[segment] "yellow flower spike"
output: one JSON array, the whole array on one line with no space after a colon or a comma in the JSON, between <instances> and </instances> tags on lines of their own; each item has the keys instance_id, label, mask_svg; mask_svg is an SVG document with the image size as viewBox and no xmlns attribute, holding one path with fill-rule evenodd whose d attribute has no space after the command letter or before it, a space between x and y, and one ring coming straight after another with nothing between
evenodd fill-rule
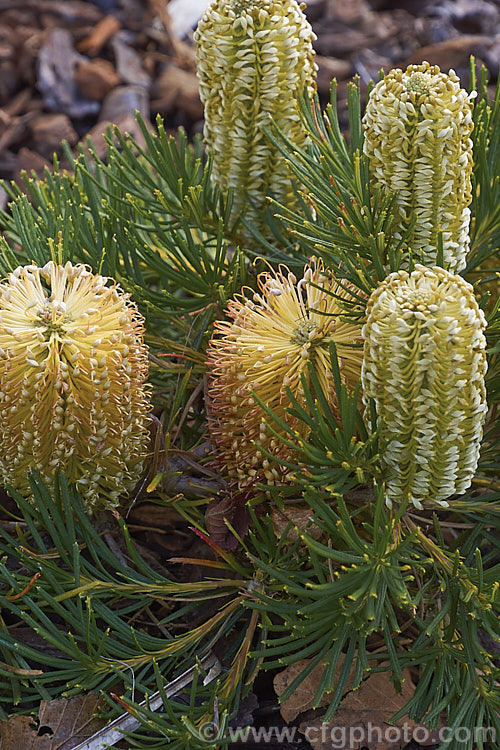
<instances>
[{"instance_id":1,"label":"yellow flower spike","mask_svg":"<svg viewBox=\"0 0 500 750\"><path fill-rule=\"evenodd\" d=\"M444 256L444 267L451 271L458 272L464 269L470 242L469 237L472 160L472 99L477 92L469 93L460 87L460 80L452 69L448 74L442 73L438 67L425 62L420 65L410 65L404 73L401 69L393 70L375 86L370 95L363 121L364 136L364 152L369 158L372 189L394 196L397 221L396 237L401 238L409 228L412 216L416 214L416 223L407 242L424 264L432 266L436 263L438 236L442 232Z\"/></svg>"},{"instance_id":2,"label":"yellow flower spike","mask_svg":"<svg viewBox=\"0 0 500 750\"><path fill-rule=\"evenodd\" d=\"M50 487L57 471L64 471L69 481L76 484L88 511L117 504L120 494L132 489L141 475L149 441L148 415L150 404L149 389L145 383L148 373L147 347L143 342L143 320L129 297L114 283L108 287L108 279L93 273L84 265L57 265L52 260L42 268L31 265L17 268L0 285L0 479L25 494L30 494L28 478L30 469L35 469Z\"/></svg>"},{"instance_id":3,"label":"yellow flower spike","mask_svg":"<svg viewBox=\"0 0 500 750\"><path fill-rule=\"evenodd\" d=\"M308 378L308 361L312 364L332 409L338 409L329 355L329 343L334 341L338 351L341 377L350 388L354 388L359 379L362 360L362 347L351 347L361 343L361 327L339 318L343 312L335 295L346 300L354 300L347 289L342 289L334 279L326 275L320 261L305 267L304 277L299 281L284 265L276 272L266 272L260 275L257 293L248 289L228 303L227 314L230 320L217 322L208 352L210 381L208 390L210 435L215 447L215 460L224 472L242 488L256 481L272 484L283 479L287 471L279 462L290 457L291 449L272 433L266 421L280 434L280 429L253 398L252 391L282 420L295 430L297 439L307 435L307 427L297 419L292 418L286 411L290 404L286 391L287 386L305 408L305 401L300 379L302 373ZM266 448L276 459L268 457L260 448Z\"/></svg>"},{"instance_id":4,"label":"yellow flower spike","mask_svg":"<svg viewBox=\"0 0 500 750\"><path fill-rule=\"evenodd\" d=\"M212 0L200 21L194 36L197 50L197 68L201 98L205 109L204 139L213 157L212 181L224 191L234 188L234 214L238 213L248 202L246 217L264 231L263 212L267 204L265 196L272 195L279 201L290 207L297 203L288 168L283 157L264 132L272 117L278 127L298 146L304 145L306 136L299 119L297 99L307 85L311 95L315 89L316 68L312 43L316 37L300 6L293 0Z\"/></svg>"},{"instance_id":5,"label":"yellow flower spike","mask_svg":"<svg viewBox=\"0 0 500 750\"><path fill-rule=\"evenodd\" d=\"M464 493L470 485L477 467L484 420L487 409L484 379L487 366L486 359L485 318L475 299L472 286L460 277L438 267L430 269L418 264L413 272L400 271L389 275L372 294L367 304L367 321L362 331L365 341L362 374L363 397L366 404L370 398L374 399L378 416L382 421L380 440L382 457L387 469L386 493L388 503L402 500L409 494L414 505L421 508L424 501L445 505L450 495Z\"/></svg>"}]
</instances>

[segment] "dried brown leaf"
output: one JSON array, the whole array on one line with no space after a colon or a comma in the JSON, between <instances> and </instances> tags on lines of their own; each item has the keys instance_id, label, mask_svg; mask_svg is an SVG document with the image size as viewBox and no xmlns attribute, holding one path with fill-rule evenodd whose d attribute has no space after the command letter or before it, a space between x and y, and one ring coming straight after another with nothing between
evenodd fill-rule
<instances>
[{"instance_id":1,"label":"dried brown leaf","mask_svg":"<svg viewBox=\"0 0 500 750\"><path fill-rule=\"evenodd\" d=\"M408 671L405 671L401 695L396 692L388 673L373 673L364 681L358 689L350 692L343 699L333 719L329 722L324 723L320 712L312 712L300 726L300 730L307 738L314 750L358 750L363 747L372 750L402 750L411 740L414 735L420 744L431 744L436 741L436 736L421 726L416 730L417 725L405 716L394 723L390 722L391 717L396 713L411 699L415 688Z\"/></svg>"},{"instance_id":2,"label":"dried brown leaf","mask_svg":"<svg viewBox=\"0 0 500 750\"><path fill-rule=\"evenodd\" d=\"M207 507L205 514L205 522L207 530L212 540L224 549L235 550L238 544L237 540L228 527L226 520L240 537L244 537L248 531L250 521L250 517L247 509L244 503L245 495L233 495L230 493L223 493L221 499L211 501Z\"/></svg>"},{"instance_id":3,"label":"dried brown leaf","mask_svg":"<svg viewBox=\"0 0 500 750\"><path fill-rule=\"evenodd\" d=\"M299 531L306 531L314 539L318 540L321 536L323 532L313 521L313 514L310 508L285 507L283 511L274 507L271 513L271 518L274 532L278 540L282 536L285 530L290 523L292 524L287 533L286 539L290 541L297 541Z\"/></svg>"},{"instance_id":4,"label":"dried brown leaf","mask_svg":"<svg viewBox=\"0 0 500 750\"><path fill-rule=\"evenodd\" d=\"M312 708L314 697L324 671L324 665L319 664L304 679L289 698L282 703L280 710L282 718L288 723L292 721L300 714ZM290 665L274 677L274 689L279 698L286 689L300 673L309 665L311 660L305 659ZM325 693L317 707L329 705L331 699L331 695ZM337 675L341 672L345 658L341 654L337 667ZM348 678L348 682L353 679L355 665L352 666Z\"/></svg>"},{"instance_id":5,"label":"dried brown leaf","mask_svg":"<svg viewBox=\"0 0 500 750\"><path fill-rule=\"evenodd\" d=\"M94 716L98 708L101 698L95 694L87 694L68 699L53 700L49 702L42 700L40 706L38 720L28 716L17 716L7 721L0 722L0 750L13 750L13 748L28 748L32 750L71 750L92 735L105 724L105 720Z\"/></svg>"}]
</instances>

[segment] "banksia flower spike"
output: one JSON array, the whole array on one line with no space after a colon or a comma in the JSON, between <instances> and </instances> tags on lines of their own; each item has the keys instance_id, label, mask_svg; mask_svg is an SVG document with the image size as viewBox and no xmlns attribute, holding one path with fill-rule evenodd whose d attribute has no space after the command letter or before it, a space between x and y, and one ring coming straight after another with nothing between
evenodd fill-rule
<instances>
[{"instance_id":1,"label":"banksia flower spike","mask_svg":"<svg viewBox=\"0 0 500 750\"><path fill-rule=\"evenodd\" d=\"M388 503L409 497L419 509L424 501L445 505L450 495L464 493L470 485L477 467L483 423L487 409L484 379L486 364L485 318L477 303L471 286L459 276L437 267L430 269L418 264L413 272L399 271L388 276L370 297L367 308L367 321L362 331L365 339L362 384L365 403L372 397L382 423L380 436L383 460L387 470L386 494Z\"/></svg>"},{"instance_id":2,"label":"banksia flower spike","mask_svg":"<svg viewBox=\"0 0 500 750\"><path fill-rule=\"evenodd\" d=\"M41 268L31 265L18 268L0 284L0 469L1 480L29 495L28 474L34 468L50 487L56 471L64 470L69 481L76 484L89 511L99 506L116 505L120 494L133 488L141 474L149 438L149 392L145 382L148 372L147 348L143 342L142 318L129 298L115 283L107 287L108 278L93 274L85 265L57 265L51 261Z\"/></svg>"},{"instance_id":3,"label":"banksia flower spike","mask_svg":"<svg viewBox=\"0 0 500 750\"><path fill-rule=\"evenodd\" d=\"M246 217L264 230L262 213L266 206L266 196L271 195L289 207L296 202L288 169L283 157L266 136L264 127L269 126L271 116L282 131L299 146L305 143L305 134L299 119L297 98L307 86L312 95L315 87L315 66L312 45L315 36L300 6L293 0L212 0L200 21L195 34L200 95L205 108L204 138L213 158L212 181L226 193L229 187L234 189L234 212L239 212L248 201Z\"/></svg>"},{"instance_id":4,"label":"banksia flower spike","mask_svg":"<svg viewBox=\"0 0 500 750\"><path fill-rule=\"evenodd\" d=\"M215 447L215 460L221 469L242 488L257 481L272 484L283 479L286 471L278 462L290 456L291 450L268 429L267 420L278 433L278 428L252 396L252 391L281 419L300 433L306 429L305 425L289 415L286 410L290 405L286 386L305 407L300 377L302 373L308 378L308 362L313 365L324 392L333 410L338 407L329 357L329 344L333 341L337 346L341 376L346 384L353 389L359 379L362 359L360 326L340 319L342 312L337 297L354 302L348 290L341 288L335 280L325 275L321 263L306 266L304 278L300 282L285 266L276 273L266 272L259 276L259 293L247 290L228 304L227 315L231 320L217 322L209 348L209 431ZM261 448L276 456L276 460L269 459Z\"/></svg>"},{"instance_id":5,"label":"banksia flower spike","mask_svg":"<svg viewBox=\"0 0 500 750\"><path fill-rule=\"evenodd\" d=\"M425 265L433 266L436 262L439 232L443 233L444 267L457 273L465 268L469 244L470 205L471 201L472 143L470 136L473 128L471 99L476 92L469 94L460 87L460 80L452 69L448 74L442 73L438 67L425 62L420 65L410 65L405 72L399 69L393 70L375 86L370 95L363 121L364 135L364 152L369 158L372 188L394 196L397 221L396 237L400 238L408 231L413 215L417 218L406 244L415 251Z\"/></svg>"}]
</instances>

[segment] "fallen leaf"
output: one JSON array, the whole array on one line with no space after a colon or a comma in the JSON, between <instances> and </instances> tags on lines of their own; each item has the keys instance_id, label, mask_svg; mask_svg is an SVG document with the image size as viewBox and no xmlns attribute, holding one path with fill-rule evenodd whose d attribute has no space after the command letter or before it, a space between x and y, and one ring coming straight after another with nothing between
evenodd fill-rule
<instances>
[{"instance_id":1,"label":"fallen leaf","mask_svg":"<svg viewBox=\"0 0 500 750\"><path fill-rule=\"evenodd\" d=\"M221 495L221 499L213 500L209 503L205 512L205 522L207 530L212 540L218 545L227 550L232 550L236 549L238 542L236 538L226 525L226 520L230 523L232 527L240 537L244 537L248 532L250 521L250 517L246 505L244 504L245 498L243 494L234 496L230 493L225 493Z\"/></svg>"},{"instance_id":2,"label":"fallen leaf","mask_svg":"<svg viewBox=\"0 0 500 750\"><path fill-rule=\"evenodd\" d=\"M290 523L292 524L287 533L286 539L290 541L296 541L298 538L298 531L306 531L313 539L318 540L323 533L321 528L314 523L313 514L310 508L297 508L293 506L288 508L286 505L283 511L277 508L273 508L271 515L271 519L275 535L279 539L283 534L285 530Z\"/></svg>"},{"instance_id":3,"label":"fallen leaf","mask_svg":"<svg viewBox=\"0 0 500 750\"><path fill-rule=\"evenodd\" d=\"M324 665L319 664L310 672L298 686L290 697L281 703L280 712L283 720L288 723L292 721L301 713L313 708L313 700L324 671ZM311 660L305 659L292 664L274 677L274 687L276 694L280 697L297 676L310 664ZM324 694L317 707L326 706L331 702L331 694ZM348 675L347 685L350 685L354 675L355 665L354 663ZM337 667L337 675L341 671L344 661L343 655L341 655Z\"/></svg>"},{"instance_id":4,"label":"fallen leaf","mask_svg":"<svg viewBox=\"0 0 500 750\"><path fill-rule=\"evenodd\" d=\"M0 722L0 750L13 750L13 748L28 748L32 750L71 750L92 735L105 724L106 720L94 716L101 700L100 696L95 694L87 694L68 699L62 699L50 701L42 700L40 705L38 719L31 716L17 716L7 721Z\"/></svg>"},{"instance_id":5,"label":"fallen leaf","mask_svg":"<svg viewBox=\"0 0 500 750\"><path fill-rule=\"evenodd\" d=\"M319 712L310 712L310 716L301 723L299 730L315 750L359 750L364 747L370 750L402 750L413 738L422 745L435 744L438 732L432 733L425 726L418 726L406 716L394 723L390 722L391 717L401 709L411 698L415 689L409 673L405 669L401 695L396 692L388 673L374 673L361 683L359 688L348 693L342 701L333 719L324 723Z\"/></svg>"}]
</instances>

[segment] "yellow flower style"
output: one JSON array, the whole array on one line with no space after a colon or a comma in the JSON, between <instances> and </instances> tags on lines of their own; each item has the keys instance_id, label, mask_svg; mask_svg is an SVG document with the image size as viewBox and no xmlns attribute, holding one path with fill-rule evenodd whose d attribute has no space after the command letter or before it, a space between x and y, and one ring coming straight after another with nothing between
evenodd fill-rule
<instances>
[{"instance_id":1,"label":"yellow flower style","mask_svg":"<svg viewBox=\"0 0 500 750\"><path fill-rule=\"evenodd\" d=\"M279 464L291 455L291 449L270 431L266 421L280 434L280 428L274 424L254 398L253 393L281 419L303 436L308 427L286 412L290 402L286 388L305 406L301 375L309 380L308 363L312 364L332 409L338 409L329 356L329 344L333 341L337 346L341 376L346 384L353 389L359 379L362 359L360 326L341 320L342 311L338 298L353 301L352 294L326 273L320 262L305 267L304 277L300 281L284 266L275 273L265 272L259 276L259 292L245 289L240 296L230 301L227 310L228 321L217 322L209 348L209 430L215 449L215 460L224 472L242 487L257 481L271 484L284 478L287 470ZM273 455L271 459L263 452L263 448Z\"/></svg>"}]
</instances>

